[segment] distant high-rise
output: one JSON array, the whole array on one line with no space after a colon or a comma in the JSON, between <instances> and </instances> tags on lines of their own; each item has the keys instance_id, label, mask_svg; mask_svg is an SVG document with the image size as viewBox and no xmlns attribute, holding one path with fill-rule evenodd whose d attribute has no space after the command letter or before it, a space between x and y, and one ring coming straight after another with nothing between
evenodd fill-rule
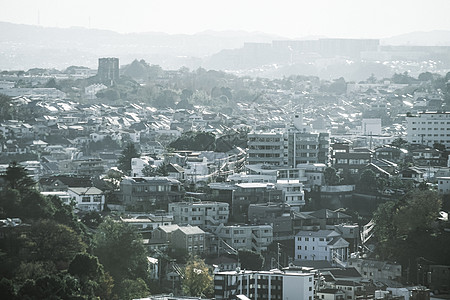
<instances>
[{"instance_id":1,"label":"distant high-rise","mask_svg":"<svg viewBox=\"0 0 450 300\"><path fill-rule=\"evenodd\" d=\"M108 85L112 85L119 80L119 59L117 58L99 58L98 69L97 78L103 83Z\"/></svg>"}]
</instances>

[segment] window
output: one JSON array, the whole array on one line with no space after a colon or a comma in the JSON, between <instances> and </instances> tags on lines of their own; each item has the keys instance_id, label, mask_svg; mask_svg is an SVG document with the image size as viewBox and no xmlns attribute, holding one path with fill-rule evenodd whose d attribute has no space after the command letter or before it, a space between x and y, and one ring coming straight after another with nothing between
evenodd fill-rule
<instances>
[{"instance_id":1,"label":"window","mask_svg":"<svg viewBox=\"0 0 450 300\"><path fill-rule=\"evenodd\" d=\"M90 202L90 197L88 196L83 196L82 198L82 202Z\"/></svg>"}]
</instances>

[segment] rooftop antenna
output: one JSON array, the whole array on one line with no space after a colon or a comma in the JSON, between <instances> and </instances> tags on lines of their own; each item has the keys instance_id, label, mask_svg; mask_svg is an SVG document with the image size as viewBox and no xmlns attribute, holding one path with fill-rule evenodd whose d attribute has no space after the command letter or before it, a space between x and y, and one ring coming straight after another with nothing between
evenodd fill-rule
<instances>
[{"instance_id":1,"label":"rooftop antenna","mask_svg":"<svg viewBox=\"0 0 450 300\"><path fill-rule=\"evenodd\" d=\"M39 27L40 25L40 10L38 10L37 15L37 23Z\"/></svg>"}]
</instances>

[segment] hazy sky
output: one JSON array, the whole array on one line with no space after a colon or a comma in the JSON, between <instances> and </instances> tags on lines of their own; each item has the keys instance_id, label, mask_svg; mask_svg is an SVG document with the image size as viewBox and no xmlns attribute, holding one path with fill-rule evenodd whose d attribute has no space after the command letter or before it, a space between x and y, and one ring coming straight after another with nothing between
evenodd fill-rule
<instances>
[{"instance_id":1,"label":"hazy sky","mask_svg":"<svg viewBox=\"0 0 450 300\"><path fill-rule=\"evenodd\" d=\"M78 26L111 30L119 32L143 32L154 31L170 33L182 33L191 34L206 30L240 30L265 32L291 38L318 35L333 37L364 38L380 38L415 31L450 30L450 0L308 0L229 0L225 1L205 0L129 0L125 1L97 0L0 0L0 21L24 24L40 25L48 27L63 27Z\"/></svg>"}]
</instances>

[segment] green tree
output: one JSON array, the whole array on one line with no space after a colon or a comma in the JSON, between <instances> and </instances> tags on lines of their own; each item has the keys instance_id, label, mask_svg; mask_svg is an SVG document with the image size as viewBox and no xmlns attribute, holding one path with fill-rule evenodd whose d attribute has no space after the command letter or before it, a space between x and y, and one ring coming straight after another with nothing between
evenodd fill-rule
<instances>
[{"instance_id":1,"label":"green tree","mask_svg":"<svg viewBox=\"0 0 450 300\"><path fill-rule=\"evenodd\" d=\"M152 165L148 164L142 170L142 174L146 177L152 177L157 176L156 167Z\"/></svg>"},{"instance_id":2,"label":"green tree","mask_svg":"<svg viewBox=\"0 0 450 300\"><path fill-rule=\"evenodd\" d=\"M80 235L66 225L59 224L51 220L44 220L34 223L22 236L23 244L30 260L37 261L53 261L58 269L66 269L76 254L85 250L86 246L81 239Z\"/></svg>"},{"instance_id":3,"label":"green tree","mask_svg":"<svg viewBox=\"0 0 450 300\"><path fill-rule=\"evenodd\" d=\"M440 143L434 143L433 146L434 149L444 152L446 151L446 146L444 144Z\"/></svg>"},{"instance_id":4,"label":"green tree","mask_svg":"<svg viewBox=\"0 0 450 300\"><path fill-rule=\"evenodd\" d=\"M16 295L15 286L12 280L8 279L3 277L0 281L0 298L3 299L16 299Z\"/></svg>"},{"instance_id":5,"label":"green tree","mask_svg":"<svg viewBox=\"0 0 450 300\"><path fill-rule=\"evenodd\" d=\"M183 133L181 137L171 143L170 143L169 147L178 150L186 150L207 151L214 151L215 147L215 135L211 133L207 132L198 132L188 131L190 132Z\"/></svg>"},{"instance_id":6,"label":"green tree","mask_svg":"<svg viewBox=\"0 0 450 300\"><path fill-rule=\"evenodd\" d=\"M420 73L418 77L418 80L421 81L433 81L434 77L434 75L430 72L423 72L425 73Z\"/></svg>"},{"instance_id":7,"label":"green tree","mask_svg":"<svg viewBox=\"0 0 450 300\"><path fill-rule=\"evenodd\" d=\"M14 106L12 103L12 98L4 94L1 94L0 92L0 121L9 120L9 119L13 119L15 107Z\"/></svg>"},{"instance_id":8,"label":"green tree","mask_svg":"<svg viewBox=\"0 0 450 300\"><path fill-rule=\"evenodd\" d=\"M394 224L398 230L399 235L408 235L414 232L431 229L437 218L442 205L442 201L441 198L436 191L426 190L416 190L408 193L405 198L406 203L401 206L394 218Z\"/></svg>"},{"instance_id":9,"label":"green tree","mask_svg":"<svg viewBox=\"0 0 450 300\"><path fill-rule=\"evenodd\" d=\"M119 299L130 300L140 298L148 297L150 294L148 287L144 280L140 278L138 278L134 280L130 279L127 279L123 280L119 286L118 293Z\"/></svg>"},{"instance_id":10,"label":"green tree","mask_svg":"<svg viewBox=\"0 0 450 300\"><path fill-rule=\"evenodd\" d=\"M334 80L334 82L329 86L328 91L331 93L342 94L346 93L347 89L347 83L346 83L344 78L343 77L339 77L341 78Z\"/></svg>"},{"instance_id":11,"label":"green tree","mask_svg":"<svg viewBox=\"0 0 450 300\"><path fill-rule=\"evenodd\" d=\"M184 293L190 296L198 297L203 296L210 295L213 290L213 278L210 273L208 267L203 260L197 257L191 257L188 261L184 270L184 275L182 283L182 288Z\"/></svg>"},{"instance_id":12,"label":"green tree","mask_svg":"<svg viewBox=\"0 0 450 300\"><path fill-rule=\"evenodd\" d=\"M394 223L394 217L397 212L397 204L393 201L388 201L378 206L376 211L374 212L373 219L376 224L374 230L378 243L377 244L377 251L382 259L386 259L392 255L392 244L396 241L397 237L397 229Z\"/></svg>"},{"instance_id":13,"label":"green tree","mask_svg":"<svg viewBox=\"0 0 450 300\"><path fill-rule=\"evenodd\" d=\"M264 258L261 254L254 251L249 250L245 249L240 249L239 251L238 249L238 254L239 260L241 264L241 268L244 269L256 271L261 270L264 264Z\"/></svg>"},{"instance_id":14,"label":"green tree","mask_svg":"<svg viewBox=\"0 0 450 300\"><path fill-rule=\"evenodd\" d=\"M107 218L100 224L94 237L94 253L99 259L105 270L111 274L115 282L119 283L124 279L147 278L147 264L146 251L142 242L142 236L131 226L125 223L117 222L110 218Z\"/></svg>"},{"instance_id":15,"label":"green tree","mask_svg":"<svg viewBox=\"0 0 450 300\"><path fill-rule=\"evenodd\" d=\"M324 171L324 178L326 185L338 185L340 181L339 175L337 175L336 169L335 169L331 167L327 167Z\"/></svg>"},{"instance_id":16,"label":"green tree","mask_svg":"<svg viewBox=\"0 0 450 300\"><path fill-rule=\"evenodd\" d=\"M79 283L76 279L69 275L55 274L50 274L39 278L36 280L26 280L18 292L18 299L80 299L93 298L94 295L83 295L81 292Z\"/></svg>"},{"instance_id":17,"label":"green tree","mask_svg":"<svg viewBox=\"0 0 450 300\"><path fill-rule=\"evenodd\" d=\"M13 189L24 190L29 189L35 186L36 182L30 177L29 177L28 173L25 168L14 161L14 162L10 163L6 170L6 173L5 178L10 188Z\"/></svg>"},{"instance_id":18,"label":"green tree","mask_svg":"<svg viewBox=\"0 0 450 300\"><path fill-rule=\"evenodd\" d=\"M169 175L168 168L169 164L167 163L162 163L161 165L157 167L150 165L145 166L143 170L142 171L143 175L148 177L157 176L167 176Z\"/></svg>"},{"instance_id":19,"label":"green tree","mask_svg":"<svg viewBox=\"0 0 450 300\"><path fill-rule=\"evenodd\" d=\"M131 159L134 158L138 158L140 155L136 149L134 144L130 142L126 146L123 150L120 157L118 161L118 168L125 173L129 175L130 175L132 167L131 166Z\"/></svg>"},{"instance_id":20,"label":"green tree","mask_svg":"<svg viewBox=\"0 0 450 300\"><path fill-rule=\"evenodd\" d=\"M404 146L408 143L407 141L400 137L398 138L397 138L390 144L393 146L400 148Z\"/></svg>"},{"instance_id":21,"label":"green tree","mask_svg":"<svg viewBox=\"0 0 450 300\"><path fill-rule=\"evenodd\" d=\"M112 293L113 286L113 281L109 274L104 272L103 266L99 262L97 257L86 253L78 253L71 262L68 269L68 273L80 279L81 289L85 292L83 293L92 294L101 298L102 299L109 299Z\"/></svg>"},{"instance_id":22,"label":"green tree","mask_svg":"<svg viewBox=\"0 0 450 300\"><path fill-rule=\"evenodd\" d=\"M356 185L356 187L359 191L364 192L373 193L377 191L377 180L375 172L369 169L365 169L361 174L359 181Z\"/></svg>"},{"instance_id":23,"label":"green tree","mask_svg":"<svg viewBox=\"0 0 450 300\"><path fill-rule=\"evenodd\" d=\"M86 279L97 280L103 273L103 266L99 263L98 258L94 256L87 253L78 253L72 260L69 265L68 271L71 275L79 277L81 279Z\"/></svg>"},{"instance_id":24,"label":"green tree","mask_svg":"<svg viewBox=\"0 0 450 300\"><path fill-rule=\"evenodd\" d=\"M101 215L97 212L95 211L91 211L87 213L81 218L81 222L87 226L91 228L96 228L100 225L103 220Z\"/></svg>"},{"instance_id":25,"label":"green tree","mask_svg":"<svg viewBox=\"0 0 450 300\"><path fill-rule=\"evenodd\" d=\"M417 248L418 240L419 236L426 241L433 237L432 232L442 204L441 198L436 191L426 190L423 191L416 189L406 194L399 202L389 201L380 205L374 213L373 218L376 225L374 230L375 236L378 242L376 252L383 259L389 259L400 260L404 254L405 248ZM426 256L426 253L416 253L416 255L422 256ZM426 251L426 247L421 247L422 251Z\"/></svg>"}]
</instances>

